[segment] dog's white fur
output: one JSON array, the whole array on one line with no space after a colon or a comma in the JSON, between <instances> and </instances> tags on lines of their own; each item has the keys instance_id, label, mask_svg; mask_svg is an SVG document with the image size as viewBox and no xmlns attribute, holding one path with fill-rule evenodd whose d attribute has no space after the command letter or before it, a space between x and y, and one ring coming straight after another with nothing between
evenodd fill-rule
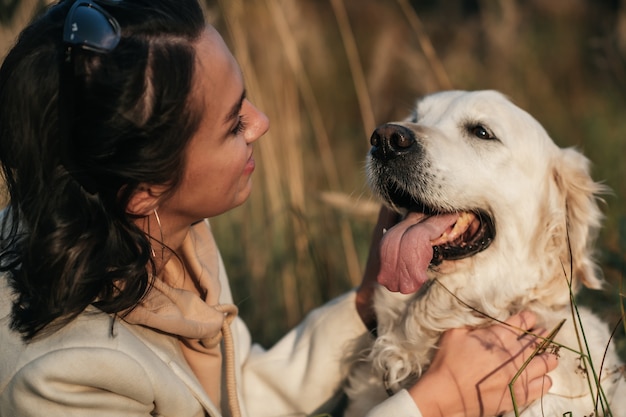
<instances>
[{"instance_id":1,"label":"dog's white fur","mask_svg":"<svg viewBox=\"0 0 626 417\"><path fill-rule=\"evenodd\" d=\"M414 114L404 121L396 123L412 130L423 148L422 156L409 172L403 172L406 191L435 207L450 211L484 209L495 222L495 239L487 249L471 257L430 267L428 273L430 280L417 294L408 296L392 293L381 287L374 298L378 321L378 338L359 342L366 348L350 360L351 369L346 391L351 402L345 416L361 416L388 396L383 386L384 374L394 392L412 385L427 368L442 332L451 328L488 325L523 310L531 310L539 316L538 325L552 330L563 318L567 320L555 340L564 346L558 350L560 366L550 374L553 384L550 393L524 410L520 415L559 417L571 412L572 417L604 415L593 407L597 392L590 394L589 381L599 377L613 416L626 416L626 393L623 368L612 346L607 325L584 308L579 308L582 324L575 330L570 297L582 284L592 288L601 288L602 284L593 256L593 247L602 216L597 204L598 196L605 189L589 177L589 161L578 150L558 148L535 119L495 91L464 92L448 91L428 96L418 102ZM380 171L368 156L368 179L375 192L384 195L377 187ZM472 136L468 126L480 125L490 130L497 139L483 140ZM587 349L578 342L582 327L589 347L593 369L580 360Z\"/></svg>"}]
</instances>

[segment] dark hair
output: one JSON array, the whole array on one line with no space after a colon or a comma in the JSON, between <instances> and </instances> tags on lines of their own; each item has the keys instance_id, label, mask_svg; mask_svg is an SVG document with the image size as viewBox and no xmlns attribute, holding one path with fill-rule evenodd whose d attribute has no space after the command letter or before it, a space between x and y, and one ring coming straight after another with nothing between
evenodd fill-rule
<instances>
[{"instance_id":1,"label":"dark hair","mask_svg":"<svg viewBox=\"0 0 626 417\"><path fill-rule=\"evenodd\" d=\"M168 185L170 192L180 181L184 165L184 149L200 122L200 108L192 103L195 56L194 44L206 26L202 11L196 0L124 0L117 2L96 2L119 22L122 31L119 45L109 53L79 51L74 57L73 112L70 134L64 136L59 117L59 88L64 48L62 41L64 21L72 0L53 5L22 32L0 68L0 159L11 204L3 213L0 255L0 270L7 273L15 296L11 319L12 328L20 332L25 340L67 324L91 304L108 313L124 312L136 305L149 288L154 270L149 239L126 211L128 201L141 183ZM91 190L85 189L84 179L89 181Z\"/></svg>"}]
</instances>

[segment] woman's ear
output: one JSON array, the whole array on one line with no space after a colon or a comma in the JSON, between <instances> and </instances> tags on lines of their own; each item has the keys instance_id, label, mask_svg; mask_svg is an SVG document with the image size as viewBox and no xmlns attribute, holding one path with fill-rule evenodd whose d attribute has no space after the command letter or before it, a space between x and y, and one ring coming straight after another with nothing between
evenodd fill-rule
<instances>
[{"instance_id":1,"label":"woman's ear","mask_svg":"<svg viewBox=\"0 0 626 417\"><path fill-rule=\"evenodd\" d=\"M140 217L149 215L154 209L158 208L160 202L160 198L165 191L165 187L161 186L145 184L140 184L131 196L127 205L126 210L127 213Z\"/></svg>"}]
</instances>

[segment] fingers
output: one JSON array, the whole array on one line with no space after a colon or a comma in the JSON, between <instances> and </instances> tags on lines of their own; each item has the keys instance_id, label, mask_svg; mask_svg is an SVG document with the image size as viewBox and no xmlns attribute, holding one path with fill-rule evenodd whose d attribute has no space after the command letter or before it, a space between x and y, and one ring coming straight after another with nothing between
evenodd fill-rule
<instances>
[{"instance_id":1,"label":"fingers","mask_svg":"<svg viewBox=\"0 0 626 417\"><path fill-rule=\"evenodd\" d=\"M535 326L536 322L536 315L529 311L524 311L512 316L504 322L511 327L517 329L521 329L527 331L531 329Z\"/></svg>"},{"instance_id":2,"label":"fingers","mask_svg":"<svg viewBox=\"0 0 626 417\"><path fill-rule=\"evenodd\" d=\"M513 385L513 392L518 403L526 404L539 398L547 392L552 385L552 380L547 374L558 366L558 356L545 351L546 338L551 338L554 334L543 328L535 328L536 322L536 316L529 312L523 312L508 319L505 324L509 326L509 332L499 330L503 348L511 355L509 360L517 376ZM511 335L517 335L517 350L514 343L511 343L510 339Z\"/></svg>"},{"instance_id":3,"label":"fingers","mask_svg":"<svg viewBox=\"0 0 626 417\"><path fill-rule=\"evenodd\" d=\"M534 357L525 368L523 372L513 386L513 391L517 401L523 403L527 403L536 400L548 392L552 385L552 381L550 377L547 373L556 368L558 364L558 359L556 355L549 353L544 353Z\"/></svg>"},{"instance_id":4,"label":"fingers","mask_svg":"<svg viewBox=\"0 0 626 417\"><path fill-rule=\"evenodd\" d=\"M558 357L554 354L546 352L541 354L536 355L527 365L524 369L524 372L528 381L532 381L536 379L541 377L547 373L553 370L557 367L558 363Z\"/></svg>"},{"instance_id":5,"label":"fingers","mask_svg":"<svg viewBox=\"0 0 626 417\"><path fill-rule=\"evenodd\" d=\"M532 344L535 340L535 335L541 335L544 329L534 329L536 322L536 315L528 311L524 311L512 316L502 323L496 323L486 328L468 329L469 333L474 333L474 336L482 340L486 343L503 347L509 351L515 339L521 344L516 344L516 346L524 347L528 344Z\"/></svg>"},{"instance_id":6,"label":"fingers","mask_svg":"<svg viewBox=\"0 0 626 417\"><path fill-rule=\"evenodd\" d=\"M549 375L542 375L534 379L529 382L527 387L528 391L528 401L533 401L539 398L548 393L549 390L552 386L552 380Z\"/></svg>"},{"instance_id":7,"label":"fingers","mask_svg":"<svg viewBox=\"0 0 626 417\"><path fill-rule=\"evenodd\" d=\"M432 403L436 398L440 407L443 403L446 410L451 410L448 415L453 415L454 406L462 405L462 415L497 415L513 410L513 399L518 406L524 406L539 398L551 388L552 380L545 374L557 367L558 358L542 349L544 341L555 333L535 328L537 321L536 316L528 311L513 316L504 322L477 329L461 328L446 331L440 341L439 348L426 374L421 381L430 381L437 386L432 390L419 383L410 389L410 393L419 405ZM436 397L438 392L445 392L445 398ZM508 387L512 384L513 393Z\"/></svg>"},{"instance_id":8,"label":"fingers","mask_svg":"<svg viewBox=\"0 0 626 417\"><path fill-rule=\"evenodd\" d=\"M524 349L532 348L534 350L551 337L545 328L535 328L537 319L535 314L529 311L525 311L512 316L503 323L493 325L484 329L490 336L482 335L483 338L500 341L498 345L512 353L514 353L511 349L515 346L519 346L520 351L515 353L523 353ZM513 337L519 344L513 343ZM480 331L480 328L474 331Z\"/></svg>"}]
</instances>

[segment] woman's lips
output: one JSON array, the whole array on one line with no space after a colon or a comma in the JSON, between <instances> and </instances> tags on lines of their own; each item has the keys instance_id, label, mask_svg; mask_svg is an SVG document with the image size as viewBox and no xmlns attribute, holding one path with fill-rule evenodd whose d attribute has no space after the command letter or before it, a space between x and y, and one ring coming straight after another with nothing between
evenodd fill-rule
<instances>
[{"instance_id":1,"label":"woman's lips","mask_svg":"<svg viewBox=\"0 0 626 417\"><path fill-rule=\"evenodd\" d=\"M255 170L255 161L253 155L251 155L248 160L245 166L244 170L244 174L249 175Z\"/></svg>"}]
</instances>

